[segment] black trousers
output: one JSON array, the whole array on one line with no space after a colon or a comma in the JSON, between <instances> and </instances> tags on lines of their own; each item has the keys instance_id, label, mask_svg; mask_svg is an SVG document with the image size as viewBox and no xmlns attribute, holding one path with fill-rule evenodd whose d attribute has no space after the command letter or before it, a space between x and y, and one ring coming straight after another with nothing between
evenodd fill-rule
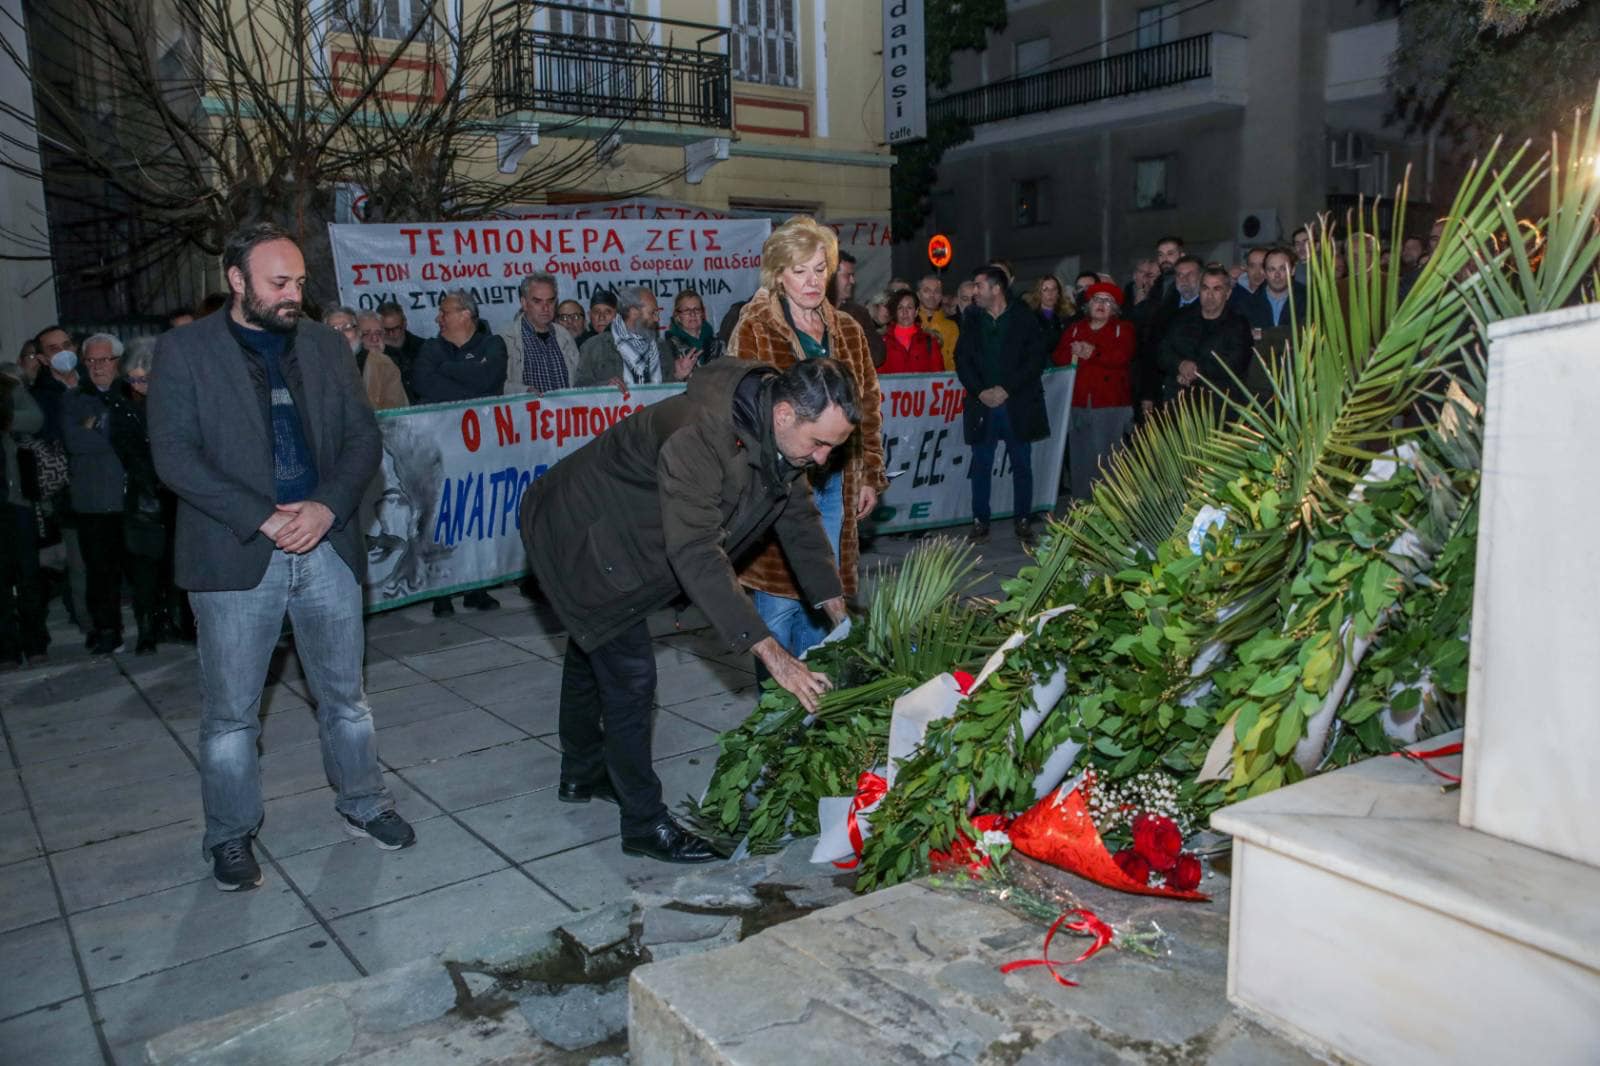
<instances>
[{"instance_id":1,"label":"black trousers","mask_svg":"<svg viewBox=\"0 0 1600 1066\"><path fill-rule=\"evenodd\" d=\"M159 561L129 553L125 546L122 513L79 514L77 518L78 534L86 572L86 596L93 630L118 635L122 634L121 595L123 579L127 578L132 587L135 612L140 619L149 618L156 605L156 589Z\"/></svg>"},{"instance_id":2,"label":"black trousers","mask_svg":"<svg viewBox=\"0 0 1600 1066\"><path fill-rule=\"evenodd\" d=\"M19 654L35 657L46 653L50 640L46 626L46 608L45 591L39 569L39 556L33 507L0 502L0 658L15 660Z\"/></svg>"},{"instance_id":3,"label":"black trousers","mask_svg":"<svg viewBox=\"0 0 1600 1066\"><path fill-rule=\"evenodd\" d=\"M588 653L569 638L562 678L559 729L562 751L561 780L589 784L609 777L621 804L621 831L626 836L642 835L667 815L661 783L651 764L653 711L657 675L648 623L642 620L624 634Z\"/></svg>"}]
</instances>

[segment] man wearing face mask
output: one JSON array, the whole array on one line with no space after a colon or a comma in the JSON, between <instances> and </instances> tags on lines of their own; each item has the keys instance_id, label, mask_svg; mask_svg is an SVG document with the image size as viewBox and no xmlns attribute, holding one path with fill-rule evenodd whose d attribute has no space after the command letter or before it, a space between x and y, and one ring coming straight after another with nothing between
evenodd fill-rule
<instances>
[{"instance_id":1,"label":"man wearing face mask","mask_svg":"<svg viewBox=\"0 0 1600 1066\"><path fill-rule=\"evenodd\" d=\"M842 586L806 475L852 437L860 420L852 377L838 361L826 358L800 361L781 373L765 364L725 357L696 370L683 393L640 409L552 468L524 494L519 518L523 541L540 586L568 631L560 705L561 770L558 800L574 804L599 799L620 804L623 852L679 863L709 862L718 856L706 841L680 827L669 815L651 759L650 729L657 675L647 617L684 594L706 613L727 651L760 657L776 682L812 711L830 682L781 647L740 585L734 566L774 530L807 598L838 624L846 615Z\"/></svg>"},{"instance_id":2,"label":"man wearing face mask","mask_svg":"<svg viewBox=\"0 0 1600 1066\"><path fill-rule=\"evenodd\" d=\"M337 792L335 807L347 832L393 851L416 841L382 779L372 715L364 693L362 591L367 556L356 510L381 461L381 438L345 339L323 325L303 320L304 257L288 234L269 223L256 223L229 236L222 259L231 294L225 310L158 338L148 402L150 444L158 476L178 497L175 578L189 593L198 624L199 667L204 680L198 753L205 820L203 846L213 861L214 882L224 892L254 888L263 880L252 842L264 816L257 746L261 694L286 613L293 622L295 648L318 711L323 764Z\"/></svg>"}]
</instances>

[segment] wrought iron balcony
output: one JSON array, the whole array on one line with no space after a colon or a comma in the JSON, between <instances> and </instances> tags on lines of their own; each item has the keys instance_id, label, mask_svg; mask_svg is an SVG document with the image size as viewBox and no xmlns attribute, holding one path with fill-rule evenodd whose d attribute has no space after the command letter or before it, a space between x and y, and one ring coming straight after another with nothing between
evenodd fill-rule
<instances>
[{"instance_id":1,"label":"wrought iron balcony","mask_svg":"<svg viewBox=\"0 0 1600 1066\"><path fill-rule=\"evenodd\" d=\"M1202 34L1105 58L994 83L944 97L930 104L930 120L957 118L976 125L1100 101L1210 77L1212 73L1212 34Z\"/></svg>"},{"instance_id":2,"label":"wrought iron balcony","mask_svg":"<svg viewBox=\"0 0 1600 1066\"><path fill-rule=\"evenodd\" d=\"M731 75L727 27L606 11L536 0L512 0L491 12L494 93L498 115L527 111L620 120L644 120L722 129L731 128Z\"/></svg>"}]
</instances>

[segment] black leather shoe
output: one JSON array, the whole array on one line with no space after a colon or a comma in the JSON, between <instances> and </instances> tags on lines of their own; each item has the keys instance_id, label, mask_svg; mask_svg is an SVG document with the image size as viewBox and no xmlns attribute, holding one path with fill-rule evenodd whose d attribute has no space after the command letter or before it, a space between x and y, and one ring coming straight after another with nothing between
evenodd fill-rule
<instances>
[{"instance_id":1,"label":"black leather shoe","mask_svg":"<svg viewBox=\"0 0 1600 1066\"><path fill-rule=\"evenodd\" d=\"M578 804L587 803L596 798L614 804L620 804L619 800L609 780L604 778L592 784L564 781L559 784L558 798L559 802Z\"/></svg>"},{"instance_id":2,"label":"black leather shoe","mask_svg":"<svg viewBox=\"0 0 1600 1066\"><path fill-rule=\"evenodd\" d=\"M622 836L622 849L625 854L643 856L670 863L693 864L715 861L722 858L707 841L683 829L668 816L655 825L646 836Z\"/></svg>"}]
</instances>

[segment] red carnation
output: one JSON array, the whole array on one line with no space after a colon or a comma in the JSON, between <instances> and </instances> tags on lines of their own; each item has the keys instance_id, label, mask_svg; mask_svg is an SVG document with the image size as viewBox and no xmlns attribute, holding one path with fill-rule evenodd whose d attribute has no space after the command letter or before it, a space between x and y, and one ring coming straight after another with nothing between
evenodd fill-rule
<instances>
[{"instance_id":1,"label":"red carnation","mask_svg":"<svg viewBox=\"0 0 1600 1066\"><path fill-rule=\"evenodd\" d=\"M1202 875L1202 868L1199 860L1193 853L1183 853L1178 858L1173 868L1166 876L1166 887L1179 891L1192 891L1199 885Z\"/></svg>"},{"instance_id":2,"label":"red carnation","mask_svg":"<svg viewBox=\"0 0 1600 1066\"><path fill-rule=\"evenodd\" d=\"M1149 862L1134 850L1130 848L1125 848L1111 856L1119 868L1131 879L1141 885L1147 885L1151 874L1151 867Z\"/></svg>"},{"instance_id":3,"label":"red carnation","mask_svg":"<svg viewBox=\"0 0 1600 1066\"><path fill-rule=\"evenodd\" d=\"M1170 871L1180 855L1183 844L1181 833L1173 820L1164 816L1141 812L1132 822L1133 849L1147 861L1152 869L1164 874Z\"/></svg>"}]
</instances>

